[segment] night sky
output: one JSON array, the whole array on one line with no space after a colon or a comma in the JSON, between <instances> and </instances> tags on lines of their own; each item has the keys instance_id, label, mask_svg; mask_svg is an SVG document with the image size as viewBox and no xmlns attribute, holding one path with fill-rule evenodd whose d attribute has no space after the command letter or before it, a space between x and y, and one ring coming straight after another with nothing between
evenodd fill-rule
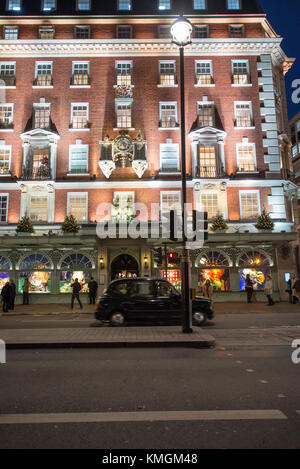
<instances>
[{"instance_id":1,"label":"night sky","mask_svg":"<svg viewBox=\"0 0 300 469\"><path fill-rule=\"evenodd\" d=\"M297 59L292 68L286 75L286 85L288 109L289 113L289 118L292 118L296 113L300 111L300 104L294 104L291 98L294 90L291 85L294 79L300 80L300 0L285 0L281 1L277 0L258 0L267 15L267 17L273 28L275 29L276 33L283 37L284 39L281 45L284 51L288 57L292 57ZM300 93L298 95L300 98Z\"/></svg>"}]
</instances>

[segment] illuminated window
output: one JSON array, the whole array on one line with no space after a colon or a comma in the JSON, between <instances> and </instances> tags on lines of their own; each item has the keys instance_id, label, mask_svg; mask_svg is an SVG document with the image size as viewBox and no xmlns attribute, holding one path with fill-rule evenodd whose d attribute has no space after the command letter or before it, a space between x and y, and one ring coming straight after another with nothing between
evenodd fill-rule
<instances>
[{"instance_id":1,"label":"illuminated window","mask_svg":"<svg viewBox=\"0 0 300 469\"><path fill-rule=\"evenodd\" d=\"M159 10L167 10L171 9L171 1L169 0L159 0L159 4L158 6Z\"/></svg>"},{"instance_id":2,"label":"illuminated window","mask_svg":"<svg viewBox=\"0 0 300 469\"><path fill-rule=\"evenodd\" d=\"M175 61L159 61L159 84L163 86L171 86L176 84L176 65Z\"/></svg>"},{"instance_id":3,"label":"illuminated window","mask_svg":"<svg viewBox=\"0 0 300 469\"><path fill-rule=\"evenodd\" d=\"M20 11L21 9L21 0L8 0L8 8L6 8L10 11Z\"/></svg>"},{"instance_id":4,"label":"illuminated window","mask_svg":"<svg viewBox=\"0 0 300 469\"><path fill-rule=\"evenodd\" d=\"M15 84L15 80L16 66L15 62L0 62L0 86L2 85L1 80L5 83L2 84L5 86L14 86Z\"/></svg>"},{"instance_id":5,"label":"illuminated window","mask_svg":"<svg viewBox=\"0 0 300 469\"><path fill-rule=\"evenodd\" d=\"M39 39L47 40L50 39L54 39L54 35L55 31L53 26L49 25L51 26L42 25L44 26L40 26L39 31Z\"/></svg>"},{"instance_id":6,"label":"illuminated window","mask_svg":"<svg viewBox=\"0 0 300 469\"><path fill-rule=\"evenodd\" d=\"M3 175L9 175L10 173L10 168L11 150L11 146L4 145L0 145L0 176Z\"/></svg>"},{"instance_id":7,"label":"illuminated window","mask_svg":"<svg viewBox=\"0 0 300 469\"><path fill-rule=\"evenodd\" d=\"M125 103L117 103L116 106L116 120L117 128L132 128L132 105L124 102Z\"/></svg>"},{"instance_id":8,"label":"illuminated window","mask_svg":"<svg viewBox=\"0 0 300 469\"><path fill-rule=\"evenodd\" d=\"M202 10L206 9L206 0L193 0L193 8L195 9Z\"/></svg>"},{"instance_id":9,"label":"illuminated window","mask_svg":"<svg viewBox=\"0 0 300 469\"><path fill-rule=\"evenodd\" d=\"M121 10L130 11L131 9L131 0L118 0L118 10L119 10L123 11Z\"/></svg>"},{"instance_id":10,"label":"illuminated window","mask_svg":"<svg viewBox=\"0 0 300 469\"><path fill-rule=\"evenodd\" d=\"M252 109L251 102L235 102L234 104L235 120L235 126L238 127L251 127L253 126L252 113Z\"/></svg>"},{"instance_id":11,"label":"illuminated window","mask_svg":"<svg viewBox=\"0 0 300 469\"><path fill-rule=\"evenodd\" d=\"M46 222L48 218L48 201L47 196L31 196L30 201L30 206L29 210L30 214L30 219L34 222Z\"/></svg>"},{"instance_id":12,"label":"illuminated window","mask_svg":"<svg viewBox=\"0 0 300 469\"><path fill-rule=\"evenodd\" d=\"M119 61L115 63L116 71L116 84L119 86L131 86L132 84L132 62L123 61Z\"/></svg>"},{"instance_id":13,"label":"illuminated window","mask_svg":"<svg viewBox=\"0 0 300 469\"><path fill-rule=\"evenodd\" d=\"M240 143L242 144L237 144L237 154L238 166L238 170L242 172L247 172L256 171L256 167L255 144L246 144Z\"/></svg>"},{"instance_id":14,"label":"illuminated window","mask_svg":"<svg viewBox=\"0 0 300 469\"><path fill-rule=\"evenodd\" d=\"M43 128L48 129L50 126L50 104L35 104L34 107L34 128Z\"/></svg>"},{"instance_id":15,"label":"illuminated window","mask_svg":"<svg viewBox=\"0 0 300 469\"><path fill-rule=\"evenodd\" d=\"M43 0L43 11L50 11L55 10L56 6L56 0Z\"/></svg>"},{"instance_id":16,"label":"illuminated window","mask_svg":"<svg viewBox=\"0 0 300 469\"><path fill-rule=\"evenodd\" d=\"M8 210L8 194L0 194L0 222L7 222Z\"/></svg>"},{"instance_id":17,"label":"illuminated window","mask_svg":"<svg viewBox=\"0 0 300 469\"><path fill-rule=\"evenodd\" d=\"M198 149L199 153L199 177L204 178L213 178L217 177L216 153L216 148L212 145L199 145Z\"/></svg>"},{"instance_id":18,"label":"illuminated window","mask_svg":"<svg viewBox=\"0 0 300 469\"><path fill-rule=\"evenodd\" d=\"M3 30L3 39L8 40L14 40L18 39L18 36L19 30L17 26L5 26Z\"/></svg>"},{"instance_id":19,"label":"illuminated window","mask_svg":"<svg viewBox=\"0 0 300 469\"><path fill-rule=\"evenodd\" d=\"M160 103L160 125L158 125L162 128L176 128L178 127L177 118L177 103L165 102L167 103Z\"/></svg>"},{"instance_id":20,"label":"illuminated window","mask_svg":"<svg viewBox=\"0 0 300 469\"><path fill-rule=\"evenodd\" d=\"M259 191L239 191L240 203L240 217L241 219L250 220L255 220L260 214L260 210Z\"/></svg>"},{"instance_id":21,"label":"illuminated window","mask_svg":"<svg viewBox=\"0 0 300 469\"><path fill-rule=\"evenodd\" d=\"M52 74L53 66L52 62L37 62L36 65L36 69L34 86L52 86Z\"/></svg>"},{"instance_id":22,"label":"illuminated window","mask_svg":"<svg viewBox=\"0 0 300 469\"><path fill-rule=\"evenodd\" d=\"M75 192L73 193L68 193L68 215L73 215L75 219L82 222L88 220L88 193Z\"/></svg>"},{"instance_id":23,"label":"illuminated window","mask_svg":"<svg viewBox=\"0 0 300 469\"><path fill-rule=\"evenodd\" d=\"M216 193L212 193L208 192L209 193L201 193L201 202L202 206L201 210L208 213L208 219L211 219L215 217L218 213L218 196Z\"/></svg>"},{"instance_id":24,"label":"illuminated window","mask_svg":"<svg viewBox=\"0 0 300 469\"><path fill-rule=\"evenodd\" d=\"M196 61L195 64L196 80L196 84L198 85L205 86L213 84L212 61Z\"/></svg>"},{"instance_id":25,"label":"illuminated window","mask_svg":"<svg viewBox=\"0 0 300 469\"><path fill-rule=\"evenodd\" d=\"M77 0L77 10L83 11L90 10L90 0Z\"/></svg>"},{"instance_id":26,"label":"illuminated window","mask_svg":"<svg viewBox=\"0 0 300 469\"><path fill-rule=\"evenodd\" d=\"M71 124L70 126L71 128L80 130L89 128L88 121L88 104L84 103L80 103L76 104L71 104Z\"/></svg>"},{"instance_id":27,"label":"illuminated window","mask_svg":"<svg viewBox=\"0 0 300 469\"><path fill-rule=\"evenodd\" d=\"M72 85L89 85L89 62L73 62L72 65Z\"/></svg>"},{"instance_id":28,"label":"illuminated window","mask_svg":"<svg viewBox=\"0 0 300 469\"><path fill-rule=\"evenodd\" d=\"M0 129L8 129L13 128L13 104L0 104Z\"/></svg>"},{"instance_id":29,"label":"illuminated window","mask_svg":"<svg viewBox=\"0 0 300 469\"><path fill-rule=\"evenodd\" d=\"M227 0L227 9L234 10L239 10L240 8L240 0Z\"/></svg>"},{"instance_id":30,"label":"illuminated window","mask_svg":"<svg viewBox=\"0 0 300 469\"><path fill-rule=\"evenodd\" d=\"M121 192L114 192L113 203L112 216L112 220L119 222L126 222L132 220L134 213L134 204L135 196L134 192L119 191Z\"/></svg>"},{"instance_id":31,"label":"illuminated window","mask_svg":"<svg viewBox=\"0 0 300 469\"><path fill-rule=\"evenodd\" d=\"M215 123L215 110L214 103L208 102L202 102L197 104L197 108L198 124L199 127L208 127L206 126L214 127Z\"/></svg>"},{"instance_id":32,"label":"illuminated window","mask_svg":"<svg viewBox=\"0 0 300 469\"><path fill-rule=\"evenodd\" d=\"M161 194L161 212L162 214L167 213L171 210L175 210L178 214L181 213L181 192L179 191L162 191Z\"/></svg>"},{"instance_id":33,"label":"illuminated window","mask_svg":"<svg viewBox=\"0 0 300 469\"><path fill-rule=\"evenodd\" d=\"M233 62L232 60L232 80L233 84L241 85L250 83L249 69L249 65L248 61L238 61L234 60Z\"/></svg>"}]
</instances>

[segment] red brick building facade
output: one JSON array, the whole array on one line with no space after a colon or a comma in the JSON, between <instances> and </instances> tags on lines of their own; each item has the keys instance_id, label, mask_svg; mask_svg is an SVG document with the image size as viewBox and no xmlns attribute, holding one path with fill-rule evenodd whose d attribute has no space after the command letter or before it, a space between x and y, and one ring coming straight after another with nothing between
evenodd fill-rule
<instances>
[{"instance_id":1,"label":"red brick building facade","mask_svg":"<svg viewBox=\"0 0 300 469\"><path fill-rule=\"evenodd\" d=\"M185 48L185 86L188 199L194 208L207 210L210 223L217 214L222 214L228 225L226 232L210 232L207 244L192 251L193 286L198 289L206 275L214 279L216 292L223 298L240 299L246 269L252 271L258 290L263 288L262 275L272 271L275 290L284 294L284 274L294 263L289 241L294 239L292 213L287 193L294 185L290 180L290 147L285 98L284 74L292 64L280 47L281 40L274 31L255 0L233 1L115 1L105 8L83 0L65 2L46 0L33 5L25 0L1 0L0 24L2 38L0 42L0 146L1 254L11 275L20 283L22 274L37 270L45 273L48 283L46 292L54 302L64 291L64 282L71 278L62 270L66 256L80 252L90 260L86 267L76 258L72 270L85 272L86 277L94 273L103 287L115 275L161 275L163 267L154 263L152 247L159 246L162 240L98 240L94 223L101 221L96 209L101 202L114 204L113 216L119 221L132 214L136 203L145 203L151 221L151 203L159 203L163 211L181 206L179 57L178 48L171 42L170 27L180 10L193 24L192 44ZM83 226L76 240L61 236L61 224L68 214L73 214ZM34 224L37 235L24 239L14 236L17 222L27 214ZM261 233L254 227L258 217L265 208L274 222L274 231ZM45 255L49 262L38 267L27 260L34 253ZM110 267L117 258L121 262L117 273ZM50 229L56 236L46 236Z\"/></svg>"}]
</instances>

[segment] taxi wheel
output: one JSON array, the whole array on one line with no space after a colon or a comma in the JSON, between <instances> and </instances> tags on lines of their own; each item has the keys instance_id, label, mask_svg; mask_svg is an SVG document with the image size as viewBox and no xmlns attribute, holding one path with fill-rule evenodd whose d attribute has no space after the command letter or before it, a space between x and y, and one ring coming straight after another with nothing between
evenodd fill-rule
<instances>
[{"instance_id":1,"label":"taxi wheel","mask_svg":"<svg viewBox=\"0 0 300 469\"><path fill-rule=\"evenodd\" d=\"M194 326L200 326L204 325L207 319L207 317L205 313L201 311L194 311L192 317Z\"/></svg>"},{"instance_id":2,"label":"taxi wheel","mask_svg":"<svg viewBox=\"0 0 300 469\"><path fill-rule=\"evenodd\" d=\"M113 326L123 326L126 324L126 320L125 315L121 312L115 312L111 314L110 319L110 325Z\"/></svg>"}]
</instances>

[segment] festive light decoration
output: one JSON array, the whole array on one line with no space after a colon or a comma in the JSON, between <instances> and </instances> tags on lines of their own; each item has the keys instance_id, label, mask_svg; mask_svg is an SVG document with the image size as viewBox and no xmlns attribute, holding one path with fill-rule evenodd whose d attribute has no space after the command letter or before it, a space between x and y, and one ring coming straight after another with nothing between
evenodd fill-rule
<instances>
[{"instance_id":1,"label":"festive light decoration","mask_svg":"<svg viewBox=\"0 0 300 469\"><path fill-rule=\"evenodd\" d=\"M213 218L211 228L210 226L211 231L215 232L220 231L224 231L228 229L228 226L225 220L224 219L222 214L218 214L217 216Z\"/></svg>"},{"instance_id":2,"label":"festive light decoration","mask_svg":"<svg viewBox=\"0 0 300 469\"><path fill-rule=\"evenodd\" d=\"M21 233L21 232L26 233L35 233L35 232L31 219L27 216L26 215L21 219L20 219L17 225L16 232Z\"/></svg>"},{"instance_id":3,"label":"festive light decoration","mask_svg":"<svg viewBox=\"0 0 300 469\"><path fill-rule=\"evenodd\" d=\"M66 216L61 228L64 233L78 233L80 227L79 226L77 222L77 221L73 215L68 215L70 216Z\"/></svg>"},{"instance_id":4,"label":"festive light decoration","mask_svg":"<svg viewBox=\"0 0 300 469\"><path fill-rule=\"evenodd\" d=\"M274 229L274 224L270 216L266 212L264 208L261 214L258 218L257 224L255 226L258 230L262 230L271 231Z\"/></svg>"}]
</instances>

